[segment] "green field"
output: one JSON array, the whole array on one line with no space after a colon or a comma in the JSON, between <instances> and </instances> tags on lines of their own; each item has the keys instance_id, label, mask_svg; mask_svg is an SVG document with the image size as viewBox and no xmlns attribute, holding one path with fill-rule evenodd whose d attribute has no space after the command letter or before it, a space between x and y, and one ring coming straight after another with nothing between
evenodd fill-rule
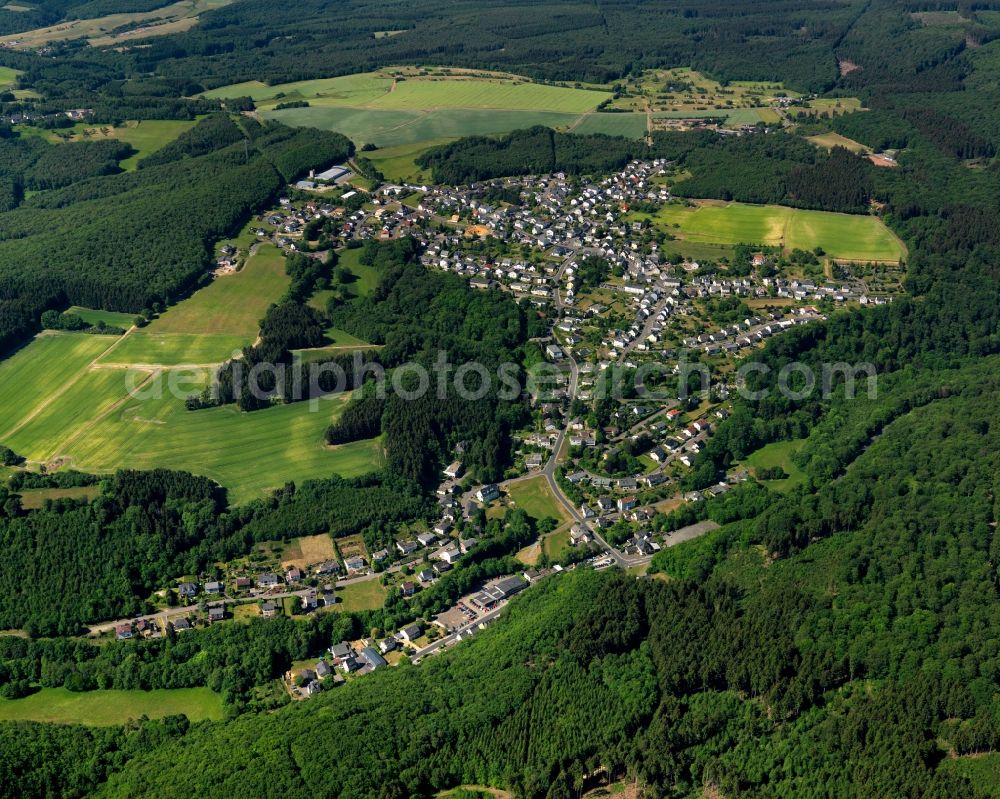
<instances>
[{"instance_id":1,"label":"green field","mask_svg":"<svg viewBox=\"0 0 1000 799\"><path fill-rule=\"evenodd\" d=\"M131 719L138 719L142 717L159 718L171 715L184 714L192 721L223 719L223 709L221 696L207 688L162 689L149 691L131 690L99 690L76 693L63 688L44 688L24 698L13 700L0 699L0 721L29 721L96 726L120 725Z\"/></svg>"},{"instance_id":2,"label":"green field","mask_svg":"<svg viewBox=\"0 0 1000 799\"><path fill-rule=\"evenodd\" d=\"M345 612L356 612L379 609L383 606L387 592L386 588L381 583L378 578L357 582L336 590L338 601L336 606L337 610Z\"/></svg>"},{"instance_id":3,"label":"green field","mask_svg":"<svg viewBox=\"0 0 1000 799\"><path fill-rule=\"evenodd\" d=\"M125 400L127 393L124 372L114 369L88 369L79 373L76 379L61 392L53 396L49 403L35 408L35 415L19 429L5 438L6 443L19 454L34 462L49 463L61 454L61 448L78 435L96 418L112 409L116 404Z\"/></svg>"},{"instance_id":4,"label":"green field","mask_svg":"<svg viewBox=\"0 0 1000 799\"><path fill-rule=\"evenodd\" d=\"M14 85L19 74L21 74L19 71L9 67L0 66L0 88L6 88Z\"/></svg>"},{"instance_id":5,"label":"green field","mask_svg":"<svg viewBox=\"0 0 1000 799\"><path fill-rule=\"evenodd\" d=\"M693 205L667 204L652 218L668 231L684 240L706 244L730 244L745 243L808 250L821 246L830 257L843 260L897 262L906 255L902 242L877 217L795 209L783 206L765 206L715 201L698 201Z\"/></svg>"},{"instance_id":6,"label":"green field","mask_svg":"<svg viewBox=\"0 0 1000 799\"><path fill-rule=\"evenodd\" d=\"M554 128L568 127L579 117L575 114L541 111L465 109L447 109L422 111L386 109L310 107L263 112L262 116L295 126L305 126L338 131L359 144L371 142L380 147L390 147L445 138L457 138L462 136L498 134L542 124Z\"/></svg>"},{"instance_id":7,"label":"green field","mask_svg":"<svg viewBox=\"0 0 1000 799\"><path fill-rule=\"evenodd\" d=\"M577 114L593 109L611 95L606 92L552 86L499 77L468 77L460 76L408 77L395 82L388 72L362 74L268 86L258 82L251 82L218 88L206 93L207 97L221 98L248 96L264 107L283 101L303 99L318 107L345 107L424 111L443 108L550 111Z\"/></svg>"},{"instance_id":8,"label":"green field","mask_svg":"<svg viewBox=\"0 0 1000 799\"><path fill-rule=\"evenodd\" d=\"M329 448L324 442L324 431L345 405L346 397L320 401L315 412L306 401L243 414L232 405L196 411L185 410L183 399L173 396L164 383L162 397L133 398L90 426L60 453L70 458L74 467L84 471L107 472L120 468L150 469L160 467L182 470L209 477L230 489L230 500L236 504L260 497L289 481L301 482L306 479L333 475L355 476L382 468L382 449L377 438Z\"/></svg>"},{"instance_id":9,"label":"green field","mask_svg":"<svg viewBox=\"0 0 1000 799\"><path fill-rule=\"evenodd\" d=\"M526 480L512 483L508 486L508 492L513 502L530 516L536 519L552 518L560 522L569 521L570 517L566 511L553 495L544 476L540 476Z\"/></svg>"},{"instance_id":10,"label":"green field","mask_svg":"<svg viewBox=\"0 0 1000 799\"><path fill-rule=\"evenodd\" d=\"M55 395L62 391L84 368L98 357L115 341L105 336L78 334L42 334L10 357L0 362L0 443L5 442L12 431ZM46 368L38 368L43 363Z\"/></svg>"},{"instance_id":11,"label":"green field","mask_svg":"<svg viewBox=\"0 0 1000 799\"><path fill-rule=\"evenodd\" d=\"M415 163L415 159L429 148L445 144L453 140L449 138L440 139L387 147L366 154L388 181L420 184L430 181L430 175L422 169Z\"/></svg>"},{"instance_id":12,"label":"green field","mask_svg":"<svg viewBox=\"0 0 1000 799\"><path fill-rule=\"evenodd\" d=\"M579 135L602 134L638 139L643 138L647 131L647 115L643 113L592 113L582 118L578 125L573 128L572 132Z\"/></svg>"},{"instance_id":13,"label":"green field","mask_svg":"<svg viewBox=\"0 0 1000 799\"><path fill-rule=\"evenodd\" d=\"M770 488L783 493L793 489L805 481L805 474L792 460L792 455L800 449L803 443L802 439L774 442L765 446L753 453L745 459L742 465L753 470L771 468L779 466L788 474L788 478L779 480L767 481L766 485Z\"/></svg>"},{"instance_id":14,"label":"green field","mask_svg":"<svg viewBox=\"0 0 1000 799\"><path fill-rule=\"evenodd\" d=\"M836 133L831 132L807 137L807 140L811 142L819 148L830 150L836 147L842 147L856 153L870 153L871 149L864 145L858 142Z\"/></svg>"},{"instance_id":15,"label":"green field","mask_svg":"<svg viewBox=\"0 0 1000 799\"><path fill-rule=\"evenodd\" d=\"M118 364L154 364L167 365L220 363L257 338L260 320L271 303L277 301L287 288L290 280L285 273L283 254L273 245L262 245L255 256L248 259L242 270L235 274L220 276L185 300L170 308L145 328L131 332L103 362Z\"/></svg>"},{"instance_id":16,"label":"green field","mask_svg":"<svg viewBox=\"0 0 1000 799\"><path fill-rule=\"evenodd\" d=\"M100 485L62 488L22 489L18 492L21 497L21 507L28 510L41 508L47 500L68 499L84 499L91 500L101 493Z\"/></svg>"},{"instance_id":17,"label":"green field","mask_svg":"<svg viewBox=\"0 0 1000 799\"><path fill-rule=\"evenodd\" d=\"M132 326L136 317L135 314L122 313L84 308L80 306L72 306L65 312L79 316L85 322L90 325L95 325L102 321L108 326L119 327L126 330Z\"/></svg>"}]
</instances>

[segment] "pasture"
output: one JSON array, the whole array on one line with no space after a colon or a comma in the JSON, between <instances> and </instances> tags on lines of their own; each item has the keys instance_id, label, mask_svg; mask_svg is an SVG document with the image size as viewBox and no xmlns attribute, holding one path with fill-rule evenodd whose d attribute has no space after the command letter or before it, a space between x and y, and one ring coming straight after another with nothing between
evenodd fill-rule
<instances>
[{"instance_id":1,"label":"pasture","mask_svg":"<svg viewBox=\"0 0 1000 799\"><path fill-rule=\"evenodd\" d=\"M798 209L782 206L768 206L716 201L695 201L692 205L666 204L651 219L682 240L704 244L729 245L744 243L807 250L822 247L833 259L898 263L905 254L904 244L877 217Z\"/></svg>"},{"instance_id":2,"label":"pasture","mask_svg":"<svg viewBox=\"0 0 1000 799\"><path fill-rule=\"evenodd\" d=\"M292 403L250 413L241 412L232 405L195 411L186 410L183 399L175 396L163 386L162 397L132 398L103 417L96 420L62 452L76 469L106 473L119 468L150 469L160 467L182 470L209 477L230 490L230 501L237 504L261 497L289 481L301 482L307 479L339 474L346 477L356 476L382 468L383 453L379 439L371 439L335 447L325 445L324 431L343 409L346 397L318 401L315 411L308 402Z\"/></svg>"},{"instance_id":3,"label":"pasture","mask_svg":"<svg viewBox=\"0 0 1000 799\"><path fill-rule=\"evenodd\" d=\"M135 690L98 690L83 692L72 692L64 688L43 688L28 696L14 700L0 699L0 721L27 721L94 726L120 725L143 716L154 719L183 713L190 721L219 720L223 718L222 696L206 688L163 689L147 691Z\"/></svg>"},{"instance_id":4,"label":"pasture","mask_svg":"<svg viewBox=\"0 0 1000 799\"><path fill-rule=\"evenodd\" d=\"M291 282L286 274L284 257L274 245L262 245L254 256L249 257L240 272L216 277L209 284L178 304L169 308L146 327L131 332L114 352L104 359L104 364L153 364L168 365L221 363L257 338L260 321L270 304L278 300Z\"/></svg>"},{"instance_id":5,"label":"pasture","mask_svg":"<svg viewBox=\"0 0 1000 799\"><path fill-rule=\"evenodd\" d=\"M143 158L160 149L196 124L196 120L153 120L135 121L126 121L119 126L79 123L69 128L56 131L44 131L37 129L39 135L54 143L116 139L132 145L136 152L119 163L124 171L133 171Z\"/></svg>"}]
</instances>

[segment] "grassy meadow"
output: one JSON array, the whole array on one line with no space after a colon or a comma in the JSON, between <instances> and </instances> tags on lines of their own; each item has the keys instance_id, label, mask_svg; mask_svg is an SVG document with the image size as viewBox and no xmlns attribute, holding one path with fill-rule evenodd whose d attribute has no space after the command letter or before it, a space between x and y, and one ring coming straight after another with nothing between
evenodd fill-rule
<instances>
[{"instance_id":1,"label":"grassy meadow","mask_svg":"<svg viewBox=\"0 0 1000 799\"><path fill-rule=\"evenodd\" d=\"M76 693L63 688L44 688L26 697L14 700L0 699L0 721L28 721L95 726L121 725L130 720L142 717L159 718L183 713L190 721L219 720L223 718L222 696L206 688L163 689L147 691L135 690L98 690Z\"/></svg>"},{"instance_id":2,"label":"grassy meadow","mask_svg":"<svg viewBox=\"0 0 1000 799\"><path fill-rule=\"evenodd\" d=\"M346 397L319 401L315 411L308 402L293 403L245 414L231 405L195 411L186 410L183 399L173 396L164 386L163 396L131 399L104 417L96 420L64 450L74 467L85 471L108 472L122 467L144 469L162 467L187 471L212 478L230 490L230 500L236 504L260 497L290 481L301 482L307 479L333 475L356 476L381 468L383 454L378 438L332 447L325 445L324 434L327 427L343 409Z\"/></svg>"},{"instance_id":3,"label":"grassy meadow","mask_svg":"<svg viewBox=\"0 0 1000 799\"><path fill-rule=\"evenodd\" d=\"M877 217L797 209L781 206L768 206L716 201L697 201L692 205L670 204L665 206L652 218L669 232L686 241L719 245L745 243L808 250L821 246L831 258L844 260L897 262L906 255L902 242Z\"/></svg>"},{"instance_id":4,"label":"grassy meadow","mask_svg":"<svg viewBox=\"0 0 1000 799\"><path fill-rule=\"evenodd\" d=\"M258 334L260 321L269 305L279 299L290 284L284 266L284 258L276 246L263 244L256 254L248 259L242 270L234 274L220 276L185 300L170 308L146 327L132 332L122 342L103 362L107 364L156 364L168 366L184 364L210 364L225 361L243 346L253 343Z\"/></svg>"},{"instance_id":5,"label":"grassy meadow","mask_svg":"<svg viewBox=\"0 0 1000 799\"><path fill-rule=\"evenodd\" d=\"M85 322L91 325L95 325L102 321L108 326L119 327L126 330L132 326L136 317L135 314L122 313L84 308L80 306L72 306L65 312L79 316Z\"/></svg>"},{"instance_id":6,"label":"grassy meadow","mask_svg":"<svg viewBox=\"0 0 1000 799\"><path fill-rule=\"evenodd\" d=\"M54 397L66 389L68 384L117 340L98 335L46 333L38 336L14 354L0 362L0 443L6 442L9 435ZM45 368L39 368L39 364L45 364Z\"/></svg>"},{"instance_id":7,"label":"grassy meadow","mask_svg":"<svg viewBox=\"0 0 1000 799\"><path fill-rule=\"evenodd\" d=\"M835 147L842 147L852 152L868 154L872 152L870 148L858 142L837 133L830 132L807 137L806 139L822 149L831 150Z\"/></svg>"},{"instance_id":8,"label":"grassy meadow","mask_svg":"<svg viewBox=\"0 0 1000 799\"><path fill-rule=\"evenodd\" d=\"M742 464L756 474L757 470L780 467L789 475L784 479L767 481L766 485L770 488L783 493L790 491L805 481L805 473L793 462L792 457L802 446L803 440L791 440L770 443L748 456Z\"/></svg>"},{"instance_id":9,"label":"grassy meadow","mask_svg":"<svg viewBox=\"0 0 1000 799\"><path fill-rule=\"evenodd\" d=\"M510 484L507 490L514 504L535 519L552 518L560 522L570 521L570 517L566 511L553 495L544 476L540 476Z\"/></svg>"}]
</instances>

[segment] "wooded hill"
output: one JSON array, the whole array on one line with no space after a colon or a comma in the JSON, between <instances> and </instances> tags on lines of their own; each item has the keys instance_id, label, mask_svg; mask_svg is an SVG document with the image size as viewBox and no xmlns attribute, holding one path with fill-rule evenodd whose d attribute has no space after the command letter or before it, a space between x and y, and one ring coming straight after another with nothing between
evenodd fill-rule
<instances>
[{"instance_id":1,"label":"wooded hill","mask_svg":"<svg viewBox=\"0 0 1000 799\"><path fill-rule=\"evenodd\" d=\"M267 207L284 185L306 170L344 160L353 152L353 145L341 135L310 129L290 129L272 122L262 126L250 119L239 128L227 115L208 116L170 146L146 159L139 171L98 177L127 152L120 147L107 147L102 143L58 144L28 143L18 138L0 139L0 163L5 163L0 188L8 187L6 206L17 206L0 215L0 350L5 350L38 329L41 311L74 305L135 313L176 300L205 280L214 241L237 230L254 211ZM67 185L19 202L23 189L44 181Z\"/></svg>"}]
</instances>

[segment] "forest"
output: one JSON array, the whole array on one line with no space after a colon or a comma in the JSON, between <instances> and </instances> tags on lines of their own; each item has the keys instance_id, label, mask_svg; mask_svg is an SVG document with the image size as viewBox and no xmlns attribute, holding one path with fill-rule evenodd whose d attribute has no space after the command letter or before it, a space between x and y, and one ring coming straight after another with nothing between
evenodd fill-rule
<instances>
[{"instance_id":1,"label":"forest","mask_svg":"<svg viewBox=\"0 0 1000 799\"><path fill-rule=\"evenodd\" d=\"M245 135L225 114L206 117L166 150L165 156L150 156L136 172L107 175L112 160L127 154L115 143L27 144L18 138L0 139L0 150L13 156L0 170L0 190L9 185L8 211L0 215L0 350L5 350L37 331L41 312L72 304L135 313L179 299L204 281L212 253L211 242L238 229L253 211L267 207L285 183L307 169L341 161L353 152L353 145L341 135L309 129L295 130L275 124L255 125ZM24 187L37 186L44 179L48 185L66 185L22 201Z\"/></svg>"},{"instance_id":2,"label":"forest","mask_svg":"<svg viewBox=\"0 0 1000 799\"><path fill-rule=\"evenodd\" d=\"M843 481L791 495L748 521L738 521L675 550L660 566L675 576L669 583L581 570L550 578L515 601L494 628L453 651L412 668L390 669L275 714L245 713L231 722L177 728L178 721L159 722L142 743L122 748L131 728L101 733L0 723L1 768L19 768L26 785L39 785L48 767L30 756L21 741L46 736L71 750L86 745L117 757L99 757L97 774L66 767L58 774L70 793L95 791L98 796L230 796L236 789L267 796L275 784L296 795L334 794L348 797L428 795L459 784L498 785L525 797L568 797L605 779L637 779L663 796L684 796L707 784L724 795L853 795L863 791L898 797L986 797L948 767L945 746L963 755L997 747L995 683L1000 626L990 609L997 600L990 562L998 558L994 494L1000 424L995 406L974 395L942 397L897 419L852 462ZM804 550L771 551L767 530L796 531L805 522L817 530ZM45 644L12 643L17 668L45 668ZM683 565L711 547L720 553L691 578ZM299 635L337 636L351 631L305 625ZM290 627L277 625L274 641L290 634Z\"/></svg>"}]
</instances>

